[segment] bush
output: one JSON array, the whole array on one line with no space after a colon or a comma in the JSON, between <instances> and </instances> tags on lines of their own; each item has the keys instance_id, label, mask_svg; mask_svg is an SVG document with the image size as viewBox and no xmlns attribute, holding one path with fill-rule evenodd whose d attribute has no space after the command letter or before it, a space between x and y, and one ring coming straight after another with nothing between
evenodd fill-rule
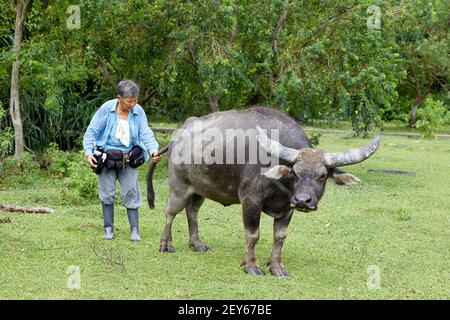
<instances>
[{"instance_id":1,"label":"bush","mask_svg":"<svg viewBox=\"0 0 450 320\"><path fill-rule=\"evenodd\" d=\"M72 163L78 163L80 159L73 153L65 152L60 150L55 142L51 142L44 150L43 153L36 156L36 159L39 164L41 169L47 170L50 175L54 177L68 177L70 173L69 174L69 169Z\"/></svg>"},{"instance_id":2,"label":"bush","mask_svg":"<svg viewBox=\"0 0 450 320\"><path fill-rule=\"evenodd\" d=\"M2 130L1 125L2 119L4 118L6 113L2 106L2 104L0 101L0 157L3 157L7 155L12 153L13 148L14 136L13 130L9 127L3 128Z\"/></svg>"},{"instance_id":3,"label":"bush","mask_svg":"<svg viewBox=\"0 0 450 320\"><path fill-rule=\"evenodd\" d=\"M316 132L312 132L308 137L308 141L309 140L312 146L312 147L317 148L320 143L321 133Z\"/></svg>"},{"instance_id":4,"label":"bush","mask_svg":"<svg viewBox=\"0 0 450 320\"><path fill-rule=\"evenodd\" d=\"M448 116L447 114L448 112L444 105L442 101L436 100L436 101L431 98L427 98L425 102L425 106L417 111L418 120L415 126L421 134L422 137L429 139L431 138L436 139L436 133L440 130L445 123Z\"/></svg>"},{"instance_id":5,"label":"bush","mask_svg":"<svg viewBox=\"0 0 450 320\"><path fill-rule=\"evenodd\" d=\"M23 152L19 157L15 157L11 156L5 158L0 161L0 188L6 187L10 188L12 187L33 185L36 177L34 173L38 172L38 167L37 162L33 161L34 155L28 152Z\"/></svg>"},{"instance_id":6,"label":"bush","mask_svg":"<svg viewBox=\"0 0 450 320\"><path fill-rule=\"evenodd\" d=\"M25 151L20 156L16 157L11 156L4 159L1 163L1 171L2 175L7 176L18 176L25 177L29 176L38 168L37 164L33 160L33 154L29 152Z\"/></svg>"},{"instance_id":7,"label":"bush","mask_svg":"<svg viewBox=\"0 0 450 320\"><path fill-rule=\"evenodd\" d=\"M84 151L74 152L69 153L59 150L56 143L51 143L41 154L34 154L27 152L22 153L19 157L8 157L0 161L0 188L6 186L26 186L35 184L40 179L50 178L55 180L55 183L61 183L61 192L62 204L77 204L93 200L97 198L97 177L88 166L84 158Z\"/></svg>"},{"instance_id":8,"label":"bush","mask_svg":"<svg viewBox=\"0 0 450 320\"><path fill-rule=\"evenodd\" d=\"M77 161L73 161L69 163L68 172L68 177L65 181L65 186L70 190L66 195L72 194L73 198L73 192L76 192L76 199L81 200L93 200L98 197L97 188L97 175L89 167L85 162L84 157L84 151L82 150L76 154ZM72 198L68 196L66 200L69 200L70 203L74 201L69 199Z\"/></svg>"}]
</instances>

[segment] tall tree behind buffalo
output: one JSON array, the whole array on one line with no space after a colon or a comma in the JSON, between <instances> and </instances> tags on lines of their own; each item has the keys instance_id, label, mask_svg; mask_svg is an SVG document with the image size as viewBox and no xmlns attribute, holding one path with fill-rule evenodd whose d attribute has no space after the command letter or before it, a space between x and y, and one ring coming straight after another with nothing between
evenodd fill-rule
<instances>
[{"instance_id":1,"label":"tall tree behind buffalo","mask_svg":"<svg viewBox=\"0 0 450 320\"><path fill-rule=\"evenodd\" d=\"M14 57L14 61L12 66L11 81L10 108L10 112L15 134L15 156L19 156L24 150L24 141L22 119L20 108L20 100L19 95L20 83L19 79L20 61L20 52L22 40L23 27L25 22L28 10L31 4L31 0L17 0L16 5L16 17L14 39L13 49Z\"/></svg>"}]
</instances>

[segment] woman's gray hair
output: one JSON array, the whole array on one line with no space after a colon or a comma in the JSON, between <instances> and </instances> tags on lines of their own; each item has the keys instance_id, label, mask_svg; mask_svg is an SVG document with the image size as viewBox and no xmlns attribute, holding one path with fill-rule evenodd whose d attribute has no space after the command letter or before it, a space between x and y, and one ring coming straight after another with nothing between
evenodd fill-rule
<instances>
[{"instance_id":1,"label":"woman's gray hair","mask_svg":"<svg viewBox=\"0 0 450 320\"><path fill-rule=\"evenodd\" d=\"M118 87L118 95L124 98L129 97L138 97L140 92L140 90L136 83L131 80L123 80L119 82Z\"/></svg>"}]
</instances>

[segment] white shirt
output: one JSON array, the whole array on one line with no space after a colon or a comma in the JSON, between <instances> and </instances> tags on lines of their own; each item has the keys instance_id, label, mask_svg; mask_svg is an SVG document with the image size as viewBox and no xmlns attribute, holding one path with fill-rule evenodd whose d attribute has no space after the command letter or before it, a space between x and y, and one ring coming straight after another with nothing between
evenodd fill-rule
<instances>
[{"instance_id":1,"label":"white shirt","mask_svg":"<svg viewBox=\"0 0 450 320\"><path fill-rule=\"evenodd\" d=\"M120 140L120 141L124 146L128 147L130 143L130 131L129 124L127 119L120 119L119 117L119 120L116 133L116 138Z\"/></svg>"}]
</instances>

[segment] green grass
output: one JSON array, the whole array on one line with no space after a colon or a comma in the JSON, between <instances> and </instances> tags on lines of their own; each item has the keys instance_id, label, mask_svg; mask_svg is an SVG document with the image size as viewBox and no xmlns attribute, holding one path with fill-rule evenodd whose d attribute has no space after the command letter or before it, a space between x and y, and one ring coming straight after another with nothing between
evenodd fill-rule
<instances>
[{"instance_id":1,"label":"green grass","mask_svg":"<svg viewBox=\"0 0 450 320\"><path fill-rule=\"evenodd\" d=\"M332 122L324 120L314 120L314 126L308 125L303 125L302 128L307 130L324 129L337 130L341 130L345 131L349 134L353 133L351 122L347 121L334 121ZM390 133L397 133L410 134L410 133L417 134L421 133L415 128L407 127L407 123L400 121L396 120L396 121L383 122L383 132ZM446 123L436 134L442 134L446 135L450 134L450 125Z\"/></svg>"},{"instance_id":2,"label":"green grass","mask_svg":"<svg viewBox=\"0 0 450 320\"><path fill-rule=\"evenodd\" d=\"M141 243L129 242L129 227L124 208L118 205L116 211L116 238L110 242L102 241L102 215L98 201L83 202L62 206L62 191L64 187L62 179L49 179L39 175L21 182L13 178L5 180L0 193L0 202L11 205L52 206L56 211L52 214L0 213L0 219L10 218L12 223L0 223L0 299L450 299L450 181L447 176L450 169L450 143L446 141L430 141L384 136L380 150L371 159L346 169L361 178L362 182L359 186L338 186L330 181L316 212L295 214L289 227L283 253L283 260L290 273L289 277L280 279L270 276L252 277L245 274L240 266L245 244L240 205L225 207L207 200L200 211L199 222L201 238L215 250L211 253L198 253L189 249L186 216L180 213L175 220L173 234L176 253L162 254L158 252L160 238L165 221L163 212L168 191L166 180L166 158L158 167L156 174L156 210L149 210L145 202L140 212ZM264 214L261 223L261 237L256 249L256 255L263 268L272 248L272 219ZM322 134L319 148L329 151L336 151L366 143L364 139L344 139L335 135ZM81 273L81 290L67 289L68 269L71 265L79 266ZM381 272L380 289L368 289L368 266L378 266ZM98 251L122 257L124 265L111 265L95 254L92 248L94 242ZM396 169L416 172L416 175L395 175L367 172L368 169ZM142 166L140 174L141 192L145 199L145 171L147 166Z\"/></svg>"}]
</instances>

